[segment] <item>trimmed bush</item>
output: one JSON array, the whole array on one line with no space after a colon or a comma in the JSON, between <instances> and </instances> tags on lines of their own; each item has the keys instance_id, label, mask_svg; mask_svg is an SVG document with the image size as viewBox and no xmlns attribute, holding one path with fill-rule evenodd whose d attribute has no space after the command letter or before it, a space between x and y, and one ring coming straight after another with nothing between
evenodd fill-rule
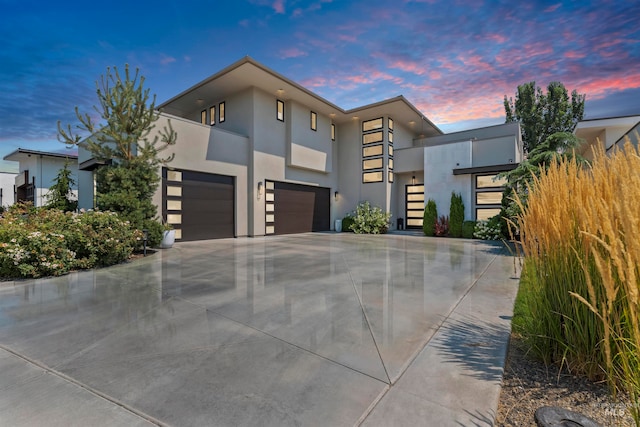
<instances>
[{"instance_id":1,"label":"trimmed bush","mask_svg":"<svg viewBox=\"0 0 640 427\"><path fill-rule=\"evenodd\" d=\"M352 228L354 223L354 219L351 215L346 215L342 220L342 232L353 232Z\"/></svg>"},{"instance_id":2,"label":"trimmed bush","mask_svg":"<svg viewBox=\"0 0 640 427\"><path fill-rule=\"evenodd\" d=\"M425 209L423 217L423 231L426 236L435 236L435 225L438 218L436 203L433 199L430 198L427 203Z\"/></svg>"},{"instance_id":3,"label":"trimmed bush","mask_svg":"<svg viewBox=\"0 0 640 427\"><path fill-rule=\"evenodd\" d=\"M374 206L372 207L368 201L358 205L353 215L353 223L350 228L357 234L385 234L388 230L391 213L384 212L381 208Z\"/></svg>"},{"instance_id":4,"label":"trimmed bush","mask_svg":"<svg viewBox=\"0 0 640 427\"><path fill-rule=\"evenodd\" d=\"M467 239L471 239L474 237L474 233L476 225L476 221L464 221L462 225L462 237Z\"/></svg>"},{"instance_id":5,"label":"trimmed bush","mask_svg":"<svg viewBox=\"0 0 640 427\"><path fill-rule=\"evenodd\" d=\"M457 238L462 237L462 230L464 219L464 205L461 194L456 194L452 192L451 197L450 207L449 224L449 234L453 237Z\"/></svg>"},{"instance_id":6,"label":"trimmed bush","mask_svg":"<svg viewBox=\"0 0 640 427\"><path fill-rule=\"evenodd\" d=\"M54 209L37 209L25 204L17 204L6 211L0 219L0 277L11 278L54 276L65 274L72 270L111 265L127 260L142 237L142 233L132 228L129 223L120 219L117 214L108 212L89 212L82 214L67 213Z\"/></svg>"}]
</instances>

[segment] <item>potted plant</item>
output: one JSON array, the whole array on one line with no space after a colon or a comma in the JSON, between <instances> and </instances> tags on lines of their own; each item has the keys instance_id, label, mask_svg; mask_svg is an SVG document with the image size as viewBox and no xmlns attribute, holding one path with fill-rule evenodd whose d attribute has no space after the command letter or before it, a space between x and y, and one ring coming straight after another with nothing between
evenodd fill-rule
<instances>
[{"instance_id":1,"label":"potted plant","mask_svg":"<svg viewBox=\"0 0 640 427\"><path fill-rule=\"evenodd\" d=\"M163 221L163 233L162 240L160 244L160 248L164 249L171 248L175 242L175 231L171 225Z\"/></svg>"}]
</instances>

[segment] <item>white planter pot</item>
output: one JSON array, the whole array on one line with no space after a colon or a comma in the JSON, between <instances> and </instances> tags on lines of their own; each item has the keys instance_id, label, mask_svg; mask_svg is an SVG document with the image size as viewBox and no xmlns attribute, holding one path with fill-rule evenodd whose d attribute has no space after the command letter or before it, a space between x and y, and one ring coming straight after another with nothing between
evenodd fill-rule
<instances>
[{"instance_id":1,"label":"white planter pot","mask_svg":"<svg viewBox=\"0 0 640 427\"><path fill-rule=\"evenodd\" d=\"M173 230L169 230L163 231L163 237L160 246L160 248L164 249L171 248L175 242L175 230L171 229Z\"/></svg>"}]
</instances>

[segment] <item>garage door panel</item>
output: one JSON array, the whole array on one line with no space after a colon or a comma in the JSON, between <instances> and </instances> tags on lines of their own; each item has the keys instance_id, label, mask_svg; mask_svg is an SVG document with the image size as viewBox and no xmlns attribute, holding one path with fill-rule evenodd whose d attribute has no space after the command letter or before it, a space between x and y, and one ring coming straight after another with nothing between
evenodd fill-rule
<instances>
[{"instance_id":1,"label":"garage door panel","mask_svg":"<svg viewBox=\"0 0 640 427\"><path fill-rule=\"evenodd\" d=\"M177 199L181 200L182 209L180 213L182 217L182 223L174 227L182 229L182 241L235 237L235 190L233 177L189 171L182 171L182 181L176 183L172 182L168 185L181 187L181 196Z\"/></svg>"},{"instance_id":2,"label":"garage door panel","mask_svg":"<svg viewBox=\"0 0 640 427\"><path fill-rule=\"evenodd\" d=\"M328 231L330 227L330 188L317 187L286 183L276 182L274 192L275 218L275 234L286 234L316 231Z\"/></svg>"}]
</instances>

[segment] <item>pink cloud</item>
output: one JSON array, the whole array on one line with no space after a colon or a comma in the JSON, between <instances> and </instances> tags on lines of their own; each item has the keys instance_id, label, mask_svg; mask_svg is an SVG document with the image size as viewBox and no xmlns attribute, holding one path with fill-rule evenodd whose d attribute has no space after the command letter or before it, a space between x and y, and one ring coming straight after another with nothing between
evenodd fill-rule
<instances>
[{"instance_id":1,"label":"pink cloud","mask_svg":"<svg viewBox=\"0 0 640 427\"><path fill-rule=\"evenodd\" d=\"M280 57L281 59L285 59L301 57L307 56L308 54L300 49L294 47L294 48L285 49L280 52Z\"/></svg>"},{"instance_id":2,"label":"pink cloud","mask_svg":"<svg viewBox=\"0 0 640 427\"><path fill-rule=\"evenodd\" d=\"M285 13L284 0L275 0L273 4L272 3L272 7L276 13L280 14L284 14Z\"/></svg>"},{"instance_id":3,"label":"pink cloud","mask_svg":"<svg viewBox=\"0 0 640 427\"><path fill-rule=\"evenodd\" d=\"M554 12L555 11L560 7L562 6L562 3L558 3L554 5L552 5L543 10L543 12L548 13Z\"/></svg>"},{"instance_id":4,"label":"pink cloud","mask_svg":"<svg viewBox=\"0 0 640 427\"><path fill-rule=\"evenodd\" d=\"M564 57L570 59L580 59L585 57L587 55L583 53L575 51L568 51L564 53Z\"/></svg>"},{"instance_id":5,"label":"pink cloud","mask_svg":"<svg viewBox=\"0 0 640 427\"><path fill-rule=\"evenodd\" d=\"M472 55L468 57L459 56L458 58L465 66L473 68L469 71L486 71L493 72L495 71L494 67L489 64L479 55Z\"/></svg>"},{"instance_id":6,"label":"pink cloud","mask_svg":"<svg viewBox=\"0 0 640 427\"><path fill-rule=\"evenodd\" d=\"M160 62L162 65L167 65L176 62L176 58L164 55L161 57Z\"/></svg>"},{"instance_id":7,"label":"pink cloud","mask_svg":"<svg viewBox=\"0 0 640 427\"><path fill-rule=\"evenodd\" d=\"M425 74L424 66L412 61L408 61L399 59L394 61L388 65L390 69L391 68L399 69L406 72L412 73L417 75L421 75Z\"/></svg>"},{"instance_id":8,"label":"pink cloud","mask_svg":"<svg viewBox=\"0 0 640 427\"><path fill-rule=\"evenodd\" d=\"M599 99L613 92L623 91L629 89L635 89L640 88L640 72L633 72L627 75L612 76L579 83L579 93L586 93L589 99Z\"/></svg>"},{"instance_id":9,"label":"pink cloud","mask_svg":"<svg viewBox=\"0 0 640 427\"><path fill-rule=\"evenodd\" d=\"M483 35L484 38L490 41L502 44L508 41L507 37L501 34L493 33L495 34L489 34Z\"/></svg>"}]
</instances>

